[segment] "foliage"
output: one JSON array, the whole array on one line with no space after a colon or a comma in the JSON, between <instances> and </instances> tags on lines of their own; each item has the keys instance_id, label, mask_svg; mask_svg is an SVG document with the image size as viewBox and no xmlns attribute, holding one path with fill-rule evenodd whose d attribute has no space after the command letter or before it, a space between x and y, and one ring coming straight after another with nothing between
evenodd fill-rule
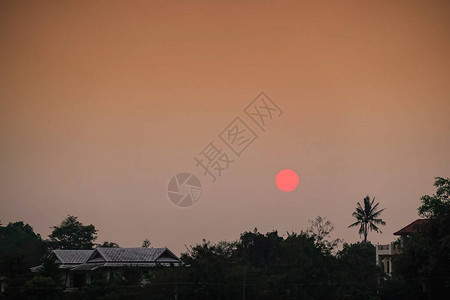
<instances>
[{"instance_id":1,"label":"foliage","mask_svg":"<svg viewBox=\"0 0 450 300\"><path fill-rule=\"evenodd\" d=\"M147 239L145 239L142 244L142 247L147 248L149 248L151 244L151 242Z\"/></svg>"},{"instance_id":2,"label":"foliage","mask_svg":"<svg viewBox=\"0 0 450 300\"><path fill-rule=\"evenodd\" d=\"M315 241L316 246L322 250L325 254L331 254L333 250L337 248L337 246L343 241L340 239L336 239L329 241L330 233L334 230L334 226L331 221L327 220L319 216L314 220L309 220L310 226L307 228L306 233L313 237Z\"/></svg>"},{"instance_id":3,"label":"foliage","mask_svg":"<svg viewBox=\"0 0 450 300\"><path fill-rule=\"evenodd\" d=\"M427 195L421 197L422 205L418 209L419 215L427 218L436 217L444 217L450 210L450 178L435 177L434 185L436 188L436 193L431 196Z\"/></svg>"},{"instance_id":4,"label":"foliage","mask_svg":"<svg viewBox=\"0 0 450 300\"><path fill-rule=\"evenodd\" d=\"M80 222L79 222L77 217L69 215L62 222L59 226L54 226L52 232L49 236L50 239L49 244L52 249L81 249L86 250L93 249L95 245L94 241L96 240L97 236L97 230L93 224L85 226Z\"/></svg>"},{"instance_id":5,"label":"foliage","mask_svg":"<svg viewBox=\"0 0 450 300\"><path fill-rule=\"evenodd\" d=\"M114 297L118 297L116 291L126 284L125 283L121 276L116 276L113 272L108 280L106 274L104 270L99 269L93 271L91 274L92 283L84 288L84 295L81 295L77 298L96 299L114 299Z\"/></svg>"},{"instance_id":6,"label":"foliage","mask_svg":"<svg viewBox=\"0 0 450 300\"><path fill-rule=\"evenodd\" d=\"M45 254L45 245L39 234L36 234L31 226L20 221L21 222L10 223L6 226L0 226L0 275L6 276L12 278L9 285L20 285L31 276L29 268L39 264L40 258Z\"/></svg>"},{"instance_id":7,"label":"foliage","mask_svg":"<svg viewBox=\"0 0 450 300\"><path fill-rule=\"evenodd\" d=\"M322 244L327 236L322 234L321 242L316 241L317 236L306 232L296 233L289 233L284 237L279 235L277 230L263 234L256 230L242 233L240 239L235 242L221 242L214 244L205 240L200 244L191 247L181 256L186 265L182 267L162 268L151 273L150 284L146 287L154 294L170 296L177 295L178 299L239 299L245 297L249 299L323 299L338 298L337 287L344 285L341 278L349 278L345 272L353 272L352 267L347 267L348 263L323 251ZM370 266L368 272L375 270L373 277L367 275L369 284L361 286L357 278L351 283L346 282L355 290L354 295L369 295L375 298L378 272L375 262L373 245L369 256L365 251L355 252L353 256L364 255L359 261L365 261L360 267Z\"/></svg>"},{"instance_id":8,"label":"foliage","mask_svg":"<svg viewBox=\"0 0 450 300\"><path fill-rule=\"evenodd\" d=\"M337 257L341 263L340 267L338 271L341 279L341 283L339 286L339 295L344 298L355 299L371 299L375 294L376 296L379 287L378 284L380 278L383 278L383 271L374 263L376 259L376 253L375 246L369 242L367 243L360 243L350 244L344 243L342 250L337 253Z\"/></svg>"},{"instance_id":9,"label":"foliage","mask_svg":"<svg viewBox=\"0 0 450 300\"><path fill-rule=\"evenodd\" d=\"M52 279L56 284L60 284L61 285L63 284L62 279L62 272L59 268L58 264L56 263L54 259L53 259L48 256L44 256L42 259L42 264L39 268L37 273L41 276L43 277Z\"/></svg>"},{"instance_id":10,"label":"foliage","mask_svg":"<svg viewBox=\"0 0 450 300\"><path fill-rule=\"evenodd\" d=\"M105 241L101 244L97 246L99 247L108 248L119 248L120 246L116 243L112 242Z\"/></svg>"},{"instance_id":11,"label":"foliage","mask_svg":"<svg viewBox=\"0 0 450 300\"><path fill-rule=\"evenodd\" d=\"M28 295L27 299L31 295L37 296L37 299L54 299L57 294L61 293L63 289L53 278L47 277L40 275L34 277L30 280L25 283L25 294L23 295Z\"/></svg>"},{"instance_id":12,"label":"foliage","mask_svg":"<svg viewBox=\"0 0 450 300\"><path fill-rule=\"evenodd\" d=\"M364 242L368 242L367 241L368 230L372 231L373 230L382 233L380 229L375 225L385 225L386 223L380 218L378 218L384 209L378 210L379 202L374 205L375 197L371 200L369 196L364 197L364 207L358 202L355 212L351 215L357 219L356 222L348 226L349 227L359 226L359 232L360 236L364 234Z\"/></svg>"},{"instance_id":13,"label":"foliage","mask_svg":"<svg viewBox=\"0 0 450 300\"><path fill-rule=\"evenodd\" d=\"M51 259L42 260L42 267L37 277L26 284L24 297L34 293L39 285L50 294L41 294L40 297L70 297L80 299L238 299L245 297L249 299L339 299L340 295L347 295L346 299L368 299L376 297L376 292L378 273L370 244L355 246L346 244L337 255L333 255L338 240L330 240L329 236L334 227L332 223L321 217L310 222L310 227L304 232L296 233L292 232L282 236L276 231L268 232L264 234L255 229L241 234L239 240L230 242L222 241L215 244L205 240L201 243L187 248L180 258L185 263L181 266L156 266L148 274L137 268L124 268L113 273L107 281L104 269L95 270L92 274L92 283L76 293L59 294L58 269ZM71 227L75 224L78 228L85 228L74 217L61 224L60 228ZM354 269L365 278L362 285ZM69 242L62 238L57 242L68 242L63 245L69 249Z\"/></svg>"},{"instance_id":14,"label":"foliage","mask_svg":"<svg viewBox=\"0 0 450 300\"><path fill-rule=\"evenodd\" d=\"M182 255L183 266L156 266L149 273L137 268L124 268L115 273L107 280L103 269L92 271L92 283L76 293L61 293L62 287L60 270L53 260L47 257L42 258L42 266L37 275L31 279L29 267L37 265L46 248L40 236L34 232L31 226L22 222L10 223L6 226L0 226L0 274L10 277L8 289L17 292L7 294L12 299L93 299L275 299L446 299L450 293L450 179L437 177L435 182L436 192L431 196L423 196L418 210L420 215L428 218L428 222L422 225L419 230L403 240L401 253L394 261L392 278L385 276L375 262L375 248L367 239L368 230L380 231L377 225L386 224L379 217L383 209L378 209L379 203L367 196L362 206L359 202L353 215L357 221L348 227L359 226L359 232L364 235L364 243L344 244L342 250L336 252L340 239L332 240L329 234L335 229L331 222L321 217L309 222L309 227L303 232L281 235L276 231L261 233L256 229L242 233L237 241L230 242L222 241L215 244L205 240L201 243L190 247ZM84 226L73 216L69 216L51 233L49 244L60 249L93 249L97 231L93 225ZM119 247L116 243L104 242L101 247ZM150 246L150 241L144 240L143 247Z\"/></svg>"},{"instance_id":15,"label":"foliage","mask_svg":"<svg viewBox=\"0 0 450 300\"><path fill-rule=\"evenodd\" d=\"M436 193L432 196L422 196L422 204L419 208L419 213L423 216L429 217L428 222L421 225L415 233L404 239L402 253L394 263L394 270L395 272L393 280L404 290L414 291L415 295L423 299L444 299L450 295L450 202L450 179L437 177L434 184L437 189Z\"/></svg>"}]
</instances>

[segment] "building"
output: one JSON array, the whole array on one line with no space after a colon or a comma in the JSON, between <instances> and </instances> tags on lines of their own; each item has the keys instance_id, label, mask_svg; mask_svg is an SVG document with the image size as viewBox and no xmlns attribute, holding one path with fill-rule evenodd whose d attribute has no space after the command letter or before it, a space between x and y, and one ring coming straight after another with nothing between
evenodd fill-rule
<instances>
[{"instance_id":1,"label":"building","mask_svg":"<svg viewBox=\"0 0 450 300\"><path fill-rule=\"evenodd\" d=\"M171 251L167 248L100 248L93 250L53 250L49 256L52 259L57 263L62 271L62 279L66 288L79 288L91 283L93 271L102 273L108 281L112 276L117 276L121 277L124 269L128 267L134 267L139 269L145 273L157 266L168 266L172 265L177 266L181 264L181 260ZM38 272L42 266L31 267L31 272Z\"/></svg>"},{"instance_id":2,"label":"building","mask_svg":"<svg viewBox=\"0 0 450 300\"><path fill-rule=\"evenodd\" d=\"M399 254L406 238L411 234L420 230L420 225L424 224L429 220L425 219L418 219L413 222L409 224L401 229L393 233L394 235L399 236L398 240L389 244L382 245L378 244L376 246L376 262L383 270L386 274L391 275L393 270L393 265L392 263L395 256Z\"/></svg>"},{"instance_id":3,"label":"building","mask_svg":"<svg viewBox=\"0 0 450 300\"><path fill-rule=\"evenodd\" d=\"M392 273L393 268L392 263L393 259L399 252L399 244L396 242L392 242L389 244L381 245L377 244L376 247L376 261L377 265L381 267L386 274L391 275Z\"/></svg>"},{"instance_id":4,"label":"building","mask_svg":"<svg viewBox=\"0 0 450 300\"><path fill-rule=\"evenodd\" d=\"M416 232L420 231L420 225L422 225L428 222L428 219L418 219L413 222L409 224L403 228L393 233L394 235L399 236L400 236L400 246L403 246L405 239L414 232Z\"/></svg>"}]
</instances>

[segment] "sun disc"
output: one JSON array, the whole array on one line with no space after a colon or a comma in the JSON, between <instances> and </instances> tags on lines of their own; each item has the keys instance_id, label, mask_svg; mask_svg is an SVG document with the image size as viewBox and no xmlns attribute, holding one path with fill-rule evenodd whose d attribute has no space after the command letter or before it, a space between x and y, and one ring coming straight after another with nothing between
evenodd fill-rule
<instances>
[{"instance_id":1,"label":"sun disc","mask_svg":"<svg viewBox=\"0 0 450 300\"><path fill-rule=\"evenodd\" d=\"M278 172L278 173L275 179L276 186L282 191L287 192L289 192L295 190L298 185L299 181L299 178L296 172L290 169L285 169Z\"/></svg>"}]
</instances>

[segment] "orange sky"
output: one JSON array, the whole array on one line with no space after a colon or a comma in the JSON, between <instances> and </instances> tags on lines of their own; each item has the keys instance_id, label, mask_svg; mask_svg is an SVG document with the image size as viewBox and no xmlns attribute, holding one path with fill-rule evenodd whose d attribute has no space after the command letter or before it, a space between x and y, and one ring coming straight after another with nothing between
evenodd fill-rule
<instances>
[{"instance_id":1,"label":"orange sky","mask_svg":"<svg viewBox=\"0 0 450 300\"><path fill-rule=\"evenodd\" d=\"M336 224L335 235L350 243L358 240L357 230L345 228L352 222L351 214L357 202L369 193L386 208L384 234L368 234L372 242L390 242L393 232L415 219L420 196L432 193L434 177L450 175L450 41L450 5L448 1L20 1L1 1L0 6L0 217L2 224L23 219L44 236L68 214L77 215L83 223L93 223L99 230L99 241L114 241L123 246L139 246L146 237L156 246L166 246L178 252L204 238L214 241L236 239L242 231L257 227L264 232L275 229L282 233L304 229L308 220L322 215ZM265 132L255 130L260 136L214 185L196 169L193 158L237 116L243 116L243 108L263 90L285 111ZM189 209L178 209L167 200L166 187L171 177L182 170L197 174L204 188L201 200ZM286 167L299 173L300 186L287 194L276 189L274 182L277 172Z\"/></svg>"}]
</instances>

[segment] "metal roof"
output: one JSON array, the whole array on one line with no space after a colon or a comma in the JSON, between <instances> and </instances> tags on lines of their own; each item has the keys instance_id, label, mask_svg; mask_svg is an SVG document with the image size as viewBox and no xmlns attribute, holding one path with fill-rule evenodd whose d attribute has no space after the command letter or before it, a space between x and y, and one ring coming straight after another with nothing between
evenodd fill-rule
<instances>
[{"instance_id":1,"label":"metal roof","mask_svg":"<svg viewBox=\"0 0 450 300\"><path fill-rule=\"evenodd\" d=\"M74 267L70 270L72 271L91 271L103 266L104 266L104 263L85 263L87 264L82 264Z\"/></svg>"},{"instance_id":2,"label":"metal roof","mask_svg":"<svg viewBox=\"0 0 450 300\"><path fill-rule=\"evenodd\" d=\"M87 271L96 269L102 267L121 267L130 266L139 267L170 266L172 263L176 265L181 264L181 260L171 251L167 248L145 248L141 247L135 248L104 248L100 247L93 250L53 250L52 253L62 263L58 265L60 269L67 269L73 271ZM38 272L42 267L42 265L31 268L32 272Z\"/></svg>"},{"instance_id":3,"label":"metal roof","mask_svg":"<svg viewBox=\"0 0 450 300\"><path fill-rule=\"evenodd\" d=\"M60 260L62 264L80 264L86 262L89 258L94 252L96 250L53 250L52 253Z\"/></svg>"},{"instance_id":4,"label":"metal roof","mask_svg":"<svg viewBox=\"0 0 450 300\"><path fill-rule=\"evenodd\" d=\"M142 247L136 248L102 248L100 247L95 250L104 258L106 262L155 262L162 254L166 252L176 260L179 261L179 258L168 249L166 248L146 248ZM95 257L95 254L91 254L91 258Z\"/></svg>"},{"instance_id":5,"label":"metal roof","mask_svg":"<svg viewBox=\"0 0 450 300\"><path fill-rule=\"evenodd\" d=\"M170 263L136 263L130 262L128 263L106 263L105 262L104 267L146 267L165 266L170 266Z\"/></svg>"}]
</instances>

